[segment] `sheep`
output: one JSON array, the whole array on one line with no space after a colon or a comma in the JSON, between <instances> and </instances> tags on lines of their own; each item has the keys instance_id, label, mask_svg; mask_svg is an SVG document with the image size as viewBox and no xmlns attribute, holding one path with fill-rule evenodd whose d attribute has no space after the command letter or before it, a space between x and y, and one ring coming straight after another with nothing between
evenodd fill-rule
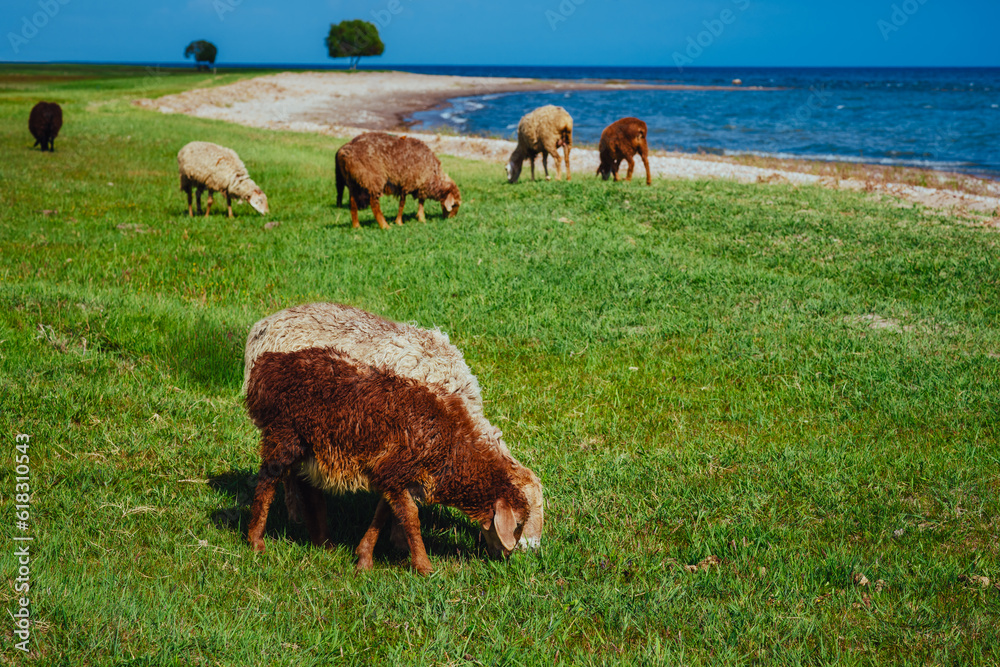
<instances>
[{"instance_id":1,"label":"sheep","mask_svg":"<svg viewBox=\"0 0 1000 667\"><path fill-rule=\"evenodd\" d=\"M381 495L371 524L356 550L358 571L371 569L373 547L391 510L406 533L413 569L424 575L432 571L421 537L416 500L456 507L481 525L491 555L509 555L515 548L532 513L531 502L521 489L529 480L537 480L533 472L490 445L469 414L462 396L440 392L418 381L356 361L333 347L312 347L293 352L267 352L259 356L251 372L245 403L251 420L261 432L261 468L252 504L248 540L255 551L264 551L263 534L276 483L296 465L300 465L314 487L340 492L373 489Z\"/></svg>"},{"instance_id":2,"label":"sheep","mask_svg":"<svg viewBox=\"0 0 1000 667\"><path fill-rule=\"evenodd\" d=\"M338 206L343 183L349 189L352 227L359 228L358 208L370 205L377 222L382 229L389 229L380 206L380 197L383 193L400 195L400 204L395 223L401 226L406 195L412 195L418 199L417 219L425 223L424 203L427 198L441 202L443 218L450 218L457 214L461 201L457 185L442 169L440 162L427 145L411 137L396 137L382 132L369 132L360 135L340 148L335 159L338 179Z\"/></svg>"},{"instance_id":3,"label":"sheep","mask_svg":"<svg viewBox=\"0 0 1000 667\"><path fill-rule=\"evenodd\" d=\"M42 152L48 150L54 153L54 141L62 127L62 110L59 103L40 101L32 109L29 116L29 130L36 140L33 146L39 146Z\"/></svg>"},{"instance_id":4,"label":"sheep","mask_svg":"<svg viewBox=\"0 0 1000 667\"><path fill-rule=\"evenodd\" d=\"M255 323L248 334L245 350L243 395L247 394L251 375L257 359L266 352L293 352L309 347L334 347L358 362L370 365L419 382L441 393L459 396L464 400L467 412L488 444L504 455L510 455L500 430L490 424L483 413L480 385L465 362L461 351L450 343L447 335L436 328L430 330L391 321L357 308L334 303L309 303L279 311ZM309 485L301 482L295 470L284 481L286 506L292 519L304 519L316 546L324 544L325 517L315 518L305 509L306 499L316 495ZM532 517L522 535L521 547L536 547L540 544L543 516L541 485L534 480L521 489L532 502ZM321 512L324 508L323 503L312 502Z\"/></svg>"},{"instance_id":5,"label":"sheep","mask_svg":"<svg viewBox=\"0 0 1000 667\"><path fill-rule=\"evenodd\" d=\"M647 131L646 123L634 117L627 117L619 120L606 127L602 133L599 144L600 164L596 172L606 181L612 174L618 182L618 170L622 160L627 160L628 166L626 181L631 181L635 164L633 158L636 153L640 154L646 171L646 179L647 185L651 185L651 176L648 158Z\"/></svg>"},{"instance_id":6,"label":"sheep","mask_svg":"<svg viewBox=\"0 0 1000 667\"><path fill-rule=\"evenodd\" d=\"M268 213L269 209L266 195L249 176L244 164L233 150L210 142L194 141L185 145L177 154L180 177L180 189L187 194L189 216L193 217L192 204L192 188L196 188L198 213L201 214L201 196L203 191L207 189L209 194L204 215L208 217L213 201L213 192L225 193L228 207L228 217L233 218L232 202L233 196L249 202L252 207L263 215Z\"/></svg>"},{"instance_id":7,"label":"sheep","mask_svg":"<svg viewBox=\"0 0 1000 667\"><path fill-rule=\"evenodd\" d=\"M558 148L563 147L567 181L571 180L570 165L570 152L572 145L573 119L563 107L548 105L538 108L522 117L518 126L518 143L506 166L507 179L510 184L517 183L525 159L530 159L532 180L535 178L535 157L538 153L542 154L546 180L550 180L547 167L548 155L554 156L557 179L561 179L560 164Z\"/></svg>"}]
</instances>

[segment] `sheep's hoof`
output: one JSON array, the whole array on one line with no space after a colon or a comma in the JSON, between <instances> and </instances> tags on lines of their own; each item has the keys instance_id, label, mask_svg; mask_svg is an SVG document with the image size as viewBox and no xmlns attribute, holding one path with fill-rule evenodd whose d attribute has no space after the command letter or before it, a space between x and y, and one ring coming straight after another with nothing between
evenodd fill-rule
<instances>
[{"instance_id":1,"label":"sheep's hoof","mask_svg":"<svg viewBox=\"0 0 1000 667\"><path fill-rule=\"evenodd\" d=\"M356 573L360 573L366 571L371 570L373 566L373 562L371 558L365 559L359 559L356 565L355 570Z\"/></svg>"},{"instance_id":2,"label":"sheep's hoof","mask_svg":"<svg viewBox=\"0 0 1000 667\"><path fill-rule=\"evenodd\" d=\"M266 547L262 539L257 541L251 541L250 543L253 551L259 553L265 553Z\"/></svg>"},{"instance_id":3,"label":"sheep's hoof","mask_svg":"<svg viewBox=\"0 0 1000 667\"><path fill-rule=\"evenodd\" d=\"M419 574L423 576L427 576L433 573L433 569L429 562L419 564L415 563L413 565L414 570Z\"/></svg>"}]
</instances>

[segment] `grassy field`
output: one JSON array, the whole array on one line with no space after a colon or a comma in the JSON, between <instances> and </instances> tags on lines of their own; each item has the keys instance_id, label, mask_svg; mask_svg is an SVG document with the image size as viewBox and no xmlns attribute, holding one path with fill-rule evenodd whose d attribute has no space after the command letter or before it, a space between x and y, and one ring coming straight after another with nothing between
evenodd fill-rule
<instances>
[{"instance_id":1,"label":"grassy field","mask_svg":"<svg viewBox=\"0 0 1000 667\"><path fill-rule=\"evenodd\" d=\"M586 173L568 182L506 184L500 166L443 158L464 193L458 218L417 222L410 203L405 226L382 232L366 211L359 231L333 203L333 138L253 129L136 109L128 101L236 77L125 70L4 68L0 70L0 421L3 535L31 535L31 655L22 656L5 613L0 663L133 665L994 664L1000 661L1000 429L1000 235L924 210L873 202L860 193L724 182L605 183ZM487 415L546 487L546 533L541 551L490 562L470 522L457 512L430 506L420 513L435 575L422 579L383 537L370 573L355 576L353 551L375 507L371 495L329 499L334 550L316 550L278 501L270 514L268 552L254 555L244 539L258 458L257 436L241 405L242 349L250 324L277 309L312 300L343 301L391 318L445 329L482 382ZM195 138L235 148L270 199L269 217L239 205L236 217L188 218L176 174L176 150ZM61 102L66 120L53 155L31 149L27 112L40 98ZM30 521L26 533L14 526L15 436L30 434ZM6 538L0 560L10 577L1 594L4 609L15 610L16 543Z\"/></svg>"}]
</instances>

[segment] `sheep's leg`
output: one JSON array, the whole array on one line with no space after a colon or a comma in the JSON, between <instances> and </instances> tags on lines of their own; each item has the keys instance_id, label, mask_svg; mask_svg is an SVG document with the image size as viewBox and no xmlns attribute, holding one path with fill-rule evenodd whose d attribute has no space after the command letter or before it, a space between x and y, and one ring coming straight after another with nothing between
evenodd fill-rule
<instances>
[{"instance_id":1,"label":"sheep's leg","mask_svg":"<svg viewBox=\"0 0 1000 667\"><path fill-rule=\"evenodd\" d=\"M400 199L399 210L395 222L396 225L403 225L403 215L406 196L405 192L401 194Z\"/></svg>"},{"instance_id":2,"label":"sheep's leg","mask_svg":"<svg viewBox=\"0 0 1000 667\"><path fill-rule=\"evenodd\" d=\"M228 192L226 195L227 201L228 215L229 219L234 217L233 213L231 196Z\"/></svg>"},{"instance_id":3,"label":"sheep's leg","mask_svg":"<svg viewBox=\"0 0 1000 667\"><path fill-rule=\"evenodd\" d=\"M618 176L618 172L620 168L621 160L615 160L613 166L613 179L616 183L619 179Z\"/></svg>"},{"instance_id":4,"label":"sheep's leg","mask_svg":"<svg viewBox=\"0 0 1000 667\"><path fill-rule=\"evenodd\" d=\"M206 202L205 217L209 217L210 209L214 202L213 194L214 194L212 190L209 190L209 194Z\"/></svg>"},{"instance_id":5,"label":"sheep's leg","mask_svg":"<svg viewBox=\"0 0 1000 667\"><path fill-rule=\"evenodd\" d=\"M189 217L193 217L192 202L192 192L189 187L186 191L188 205L188 209ZM199 199L199 213L200 211L200 197Z\"/></svg>"},{"instance_id":6,"label":"sheep's leg","mask_svg":"<svg viewBox=\"0 0 1000 667\"><path fill-rule=\"evenodd\" d=\"M385 230L389 228L380 206L380 197L373 195L371 198L371 209L381 229Z\"/></svg>"},{"instance_id":7,"label":"sheep's leg","mask_svg":"<svg viewBox=\"0 0 1000 667\"><path fill-rule=\"evenodd\" d=\"M543 169L545 173L545 180L550 182L551 176L549 175L547 163L549 154L546 152L542 152L542 161Z\"/></svg>"},{"instance_id":8,"label":"sheep's leg","mask_svg":"<svg viewBox=\"0 0 1000 667\"><path fill-rule=\"evenodd\" d=\"M305 506L305 518L307 530L311 541L314 546L324 546L328 548L332 548L327 532L327 523L326 502L322 491L305 480L298 482L302 493Z\"/></svg>"},{"instance_id":9,"label":"sheep's leg","mask_svg":"<svg viewBox=\"0 0 1000 667\"><path fill-rule=\"evenodd\" d=\"M418 201L417 220L422 223L426 221L424 209L424 204L425 200L419 199Z\"/></svg>"},{"instance_id":10,"label":"sheep's leg","mask_svg":"<svg viewBox=\"0 0 1000 667\"><path fill-rule=\"evenodd\" d=\"M248 532L248 540L255 551L263 552L265 548L263 537L270 507L274 497L276 484L285 477L288 470L301 456L301 448L297 443L297 438L292 434L283 438L273 433L268 437L263 438L261 446L262 462L251 510L251 520Z\"/></svg>"},{"instance_id":11,"label":"sheep's leg","mask_svg":"<svg viewBox=\"0 0 1000 667\"><path fill-rule=\"evenodd\" d=\"M202 214L202 210L201 197L203 192L203 188L196 188L197 212L199 216Z\"/></svg>"},{"instance_id":12,"label":"sheep's leg","mask_svg":"<svg viewBox=\"0 0 1000 667\"><path fill-rule=\"evenodd\" d=\"M355 198L352 193L349 198L350 209L352 225L352 228L359 228L358 211L358 206Z\"/></svg>"},{"instance_id":13,"label":"sheep's leg","mask_svg":"<svg viewBox=\"0 0 1000 667\"><path fill-rule=\"evenodd\" d=\"M384 497L379 500L372 523L366 532L356 550L358 561L356 567L356 571L370 570L373 564L372 556L374 548L381 530L393 511L391 509Z\"/></svg>"},{"instance_id":14,"label":"sheep's leg","mask_svg":"<svg viewBox=\"0 0 1000 667\"><path fill-rule=\"evenodd\" d=\"M570 161L570 157L571 143L566 143L564 146L564 156L566 172L566 178L567 182L571 180Z\"/></svg>"},{"instance_id":15,"label":"sheep's leg","mask_svg":"<svg viewBox=\"0 0 1000 667\"><path fill-rule=\"evenodd\" d=\"M405 490L388 499L396 516L399 520L406 534L411 556L411 562L414 569L421 574L427 575L433 571L427 555L420 532L418 509L416 504L409 492Z\"/></svg>"},{"instance_id":16,"label":"sheep's leg","mask_svg":"<svg viewBox=\"0 0 1000 667\"><path fill-rule=\"evenodd\" d=\"M530 159L531 169L531 177L534 182L535 178L535 156L533 155L528 159Z\"/></svg>"},{"instance_id":17,"label":"sheep's leg","mask_svg":"<svg viewBox=\"0 0 1000 667\"><path fill-rule=\"evenodd\" d=\"M646 173L646 179L647 185L651 185L651 176L648 158L648 149L645 149L640 152L645 169Z\"/></svg>"},{"instance_id":18,"label":"sheep's leg","mask_svg":"<svg viewBox=\"0 0 1000 667\"><path fill-rule=\"evenodd\" d=\"M632 179L635 164L634 160L632 156L628 156L626 159L628 164L628 168L627 172L626 181L630 182Z\"/></svg>"}]
</instances>

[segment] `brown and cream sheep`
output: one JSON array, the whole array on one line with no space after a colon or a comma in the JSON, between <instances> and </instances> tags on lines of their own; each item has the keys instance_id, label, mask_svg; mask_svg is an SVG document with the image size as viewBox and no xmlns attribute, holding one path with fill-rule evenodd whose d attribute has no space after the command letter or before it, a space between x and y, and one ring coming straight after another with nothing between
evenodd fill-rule
<instances>
[{"instance_id":1,"label":"brown and cream sheep","mask_svg":"<svg viewBox=\"0 0 1000 667\"><path fill-rule=\"evenodd\" d=\"M209 194L204 215L208 217L213 201L213 191L226 194L229 218L233 217L232 202L233 197L246 201L256 210L263 215L269 212L267 197L249 176L245 165L234 150L210 142L194 141L187 144L179 151L177 156L180 178L180 189L187 194L189 216L193 216L192 205L192 188L196 189L198 214L201 215L201 196L203 191L207 189Z\"/></svg>"},{"instance_id":2,"label":"brown and cream sheep","mask_svg":"<svg viewBox=\"0 0 1000 667\"><path fill-rule=\"evenodd\" d=\"M358 362L334 348L315 347L287 353L266 352L255 361L245 399L249 415L262 434L261 451L262 463L252 506L248 538L255 551L264 551L263 533L276 485L293 466L300 465L314 487L340 492L373 489L382 495L372 522L357 549L359 570L370 569L375 542L391 511L405 530L413 567L424 575L432 571L422 540L416 502L440 503L458 508L482 526L491 554L508 554L516 547L532 509L521 487L534 473L490 445L469 414L464 400L458 395L438 392L414 380Z\"/></svg>"},{"instance_id":3,"label":"brown and cream sheep","mask_svg":"<svg viewBox=\"0 0 1000 667\"><path fill-rule=\"evenodd\" d=\"M466 363L460 350L450 343L446 334L438 329L426 329L385 319L360 309L335 303L309 303L279 311L255 323L247 337L243 394L247 393L251 375L257 359L266 352L292 352L311 347L334 347L352 359L418 382L439 393L460 396L465 403L468 414L489 446L505 455L510 455L500 430L493 426L484 416L480 385ZM306 480L301 479L298 470L292 469L284 481L286 505L292 518L305 521L316 546L325 543L326 516L314 516L325 511L325 503L309 501L317 496ZM525 526L519 545L526 548L540 546L544 515L542 486L532 474L521 488L531 507L531 517ZM316 511L306 509L311 503Z\"/></svg>"},{"instance_id":4,"label":"brown and cream sheep","mask_svg":"<svg viewBox=\"0 0 1000 667\"><path fill-rule=\"evenodd\" d=\"M618 170L623 159L629 163L625 181L631 181L635 164L633 158L634 154L640 154L645 167L647 185L651 185L651 176L648 158L647 127L645 122L633 117L625 117L606 127L602 133L599 144L600 164L596 172L606 181L611 175L618 182Z\"/></svg>"},{"instance_id":5,"label":"brown and cream sheep","mask_svg":"<svg viewBox=\"0 0 1000 667\"><path fill-rule=\"evenodd\" d=\"M563 147L567 181L571 180L570 163L570 152L572 145L573 119L563 107L546 105L530 112L521 118L518 127L518 143L506 166L508 183L517 183L525 159L531 160L531 177L535 180L535 158L540 152L547 180L549 180L547 161L549 154L554 157L557 179L561 179L559 147Z\"/></svg>"},{"instance_id":6,"label":"brown and cream sheep","mask_svg":"<svg viewBox=\"0 0 1000 667\"><path fill-rule=\"evenodd\" d=\"M443 170L440 162L427 145L411 137L396 137L382 132L369 132L360 135L340 148L335 159L338 179L338 204L343 183L349 190L352 227L359 227L358 208L370 205L376 220L382 229L387 229L388 225L380 207L380 197L384 194L395 194L401 198L395 224L401 225L406 196L411 195L418 200L417 218L421 222L425 222L424 203L427 198L441 202L443 217L450 218L457 214L461 201L457 185Z\"/></svg>"},{"instance_id":7,"label":"brown and cream sheep","mask_svg":"<svg viewBox=\"0 0 1000 667\"><path fill-rule=\"evenodd\" d=\"M54 152L54 141L60 131L63 120L60 104L52 102L40 101L32 109L29 116L29 130L36 140L34 146L40 146L40 150Z\"/></svg>"}]
</instances>

